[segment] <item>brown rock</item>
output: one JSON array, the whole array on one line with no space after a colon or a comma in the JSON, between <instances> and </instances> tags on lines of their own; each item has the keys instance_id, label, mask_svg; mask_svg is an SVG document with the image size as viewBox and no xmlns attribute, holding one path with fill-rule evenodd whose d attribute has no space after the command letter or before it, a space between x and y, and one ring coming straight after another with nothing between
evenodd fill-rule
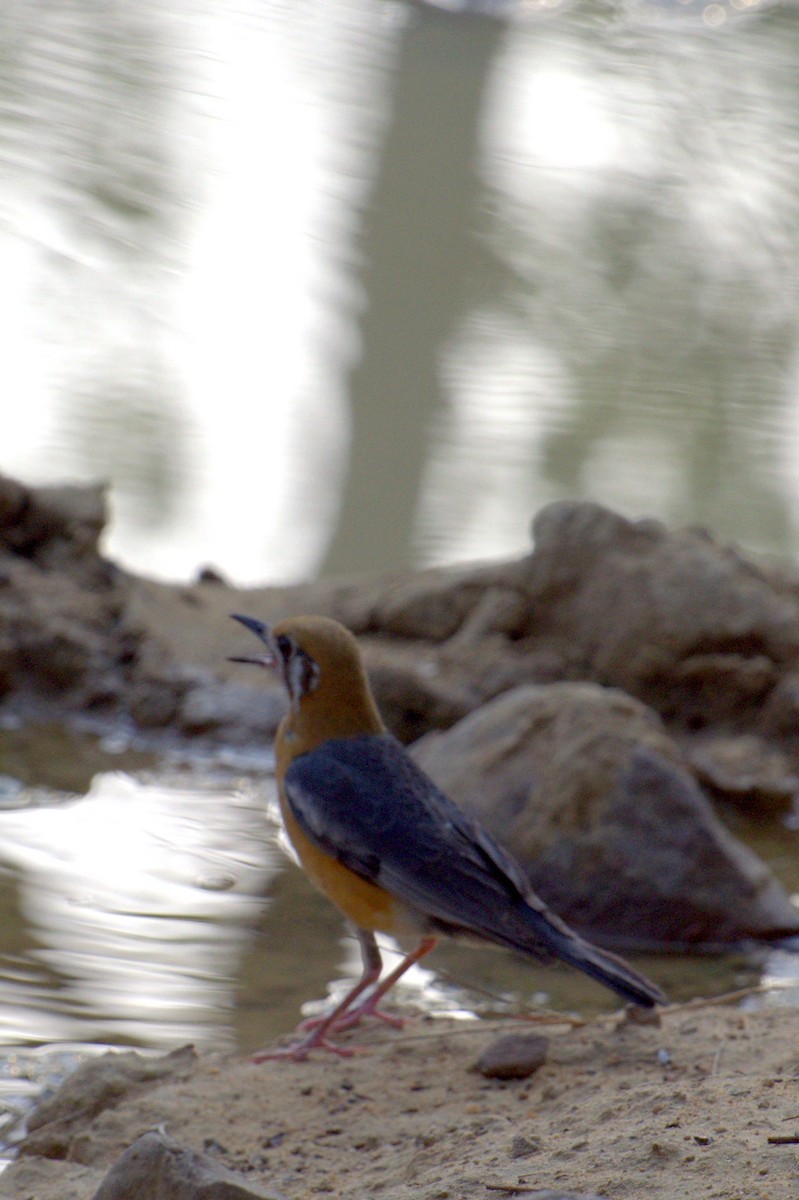
<instances>
[{"instance_id":1,"label":"brown rock","mask_svg":"<svg viewBox=\"0 0 799 1200\"><path fill-rule=\"evenodd\" d=\"M0 476L0 544L18 555L31 559L48 568L64 566L67 561L97 555L99 538L106 521L105 489L100 486L62 486L33 489L6 477Z\"/></svg>"},{"instance_id":2,"label":"brown rock","mask_svg":"<svg viewBox=\"0 0 799 1200\"><path fill-rule=\"evenodd\" d=\"M445 733L428 735L413 747L414 758L457 803L484 823L522 862L535 889L563 918L596 939L627 947L672 944L726 944L753 937L772 937L799 931L799 914L763 863L728 832L715 816L655 714L624 693L590 684L554 684L516 688L469 716Z\"/></svg>"},{"instance_id":3,"label":"brown rock","mask_svg":"<svg viewBox=\"0 0 799 1200\"><path fill-rule=\"evenodd\" d=\"M119 1104L127 1097L170 1077L186 1078L194 1068L196 1057L193 1047L186 1046L166 1055L155 1057L142 1055L134 1052L105 1054L84 1064L66 1078L53 1096L39 1103L28 1120L28 1133L20 1148L20 1154L54 1158L72 1158L89 1164L92 1156L75 1154L76 1137L96 1115Z\"/></svg>"},{"instance_id":4,"label":"brown rock","mask_svg":"<svg viewBox=\"0 0 799 1200\"><path fill-rule=\"evenodd\" d=\"M501 1037L490 1044L482 1053L472 1068L487 1078L510 1079L521 1079L528 1078L546 1062L549 1046L547 1038L537 1035L515 1033Z\"/></svg>"},{"instance_id":5,"label":"brown rock","mask_svg":"<svg viewBox=\"0 0 799 1200\"><path fill-rule=\"evenodd\" d=\"M371 684L378 700L381 713L387 725L403 743L413 742L429 729L446 729L474 708L479 698L464 683L452 678L442 671L438 656L424 645L390 644L381 641L379 645L372 645L366 650L365 659Z\"/></svg>"},{"instance_id":6,"label":"brown rock","mask_svg":"<svg viewBox=\"0 0 799 1200\"><path fill-rule=\"evenodd\" d=\"M93 1196L102 1177L102 1171L79 1164L36 1157L25 1157L14 1162L0 1175L0 1196L6 1200L85 1200Z\"/></svg>"},{"instance_id":7,"label":"brown rock","mask_svg":"<svg viewBox=\"0 0 799 1200\"><path fill-rule=\"evenodd\" d=\"M789 811L799 791L799 778L792 770L785 754L756 734L725 735L721 734L697 741L688 748L687 759L699 782L731 802L766 813L778 814Z\"/></svg>"},{"instance_id":8,"label":"brown rock","mask_svg":"<svg viewBox=\"0 0 799 1200\"><path fill-rule=\"evenodd\" d=\"M135 643L135 635L120 622L114 595L105 590L86 589L82 580L70 574L47 571L23 559L11 559L8 565L9 585L0 589L0 684L5 690L14 689L26 696L58 697L60 703L67 692L82 696L84 689L94 693L98 680L112 674L124 674Z\"/></svg>"},{"instance_id":9,"label":"brown rock","mask_svg":"<svg viewBox=\"0 0 799 1200\"><path fill-rule=\"evenodd\" d=\"M94 1200L176 1200L285 1200L281 1193L251 1184L243 1175L229 1171L210 1157L186 1148L160 1133L150 1132L139 1138L111 1168L94 1196Z\"/></svg>"},{"instance_id":10,"label":"brown rock","mask_svg":"<svg viewBox=\"0 0 799 1200\"><path fill-rule=\"evenodd\" d=\"M719 720L751 720L785 665L799 659L799 592L793 583L766 571L697 529L671 532L655 520L632 522L595 504L561 503L544 508L534 522L535 549L526 574L531 604L528 631L531 638L569 644L573 666L579 673L622 688L645 700L664 715L695 729Z\"/></svg>"},{"instance_id":11,"label":"brown rock","mask_svg":"<svg viewBox=\"0 0 799 1200\"><path fill-rule=\"evenodd\" d=\"M770 766L747 787L704 748L729 735L756 735L764 741L763 763L773 750L785 756L786 779L799 774L799 590L796 580L755 565L696 530L670 531L655 521L630 521L594 504L554 504L543 510L535 521L534 551L516 562L240 592L223 584L175 587L129 576L105 563L97 549L106 510L102 488L34 488L0 477L0 694L9 706L36 714L88 710L96 717L132 716L141 729L158 730L168 726L185 735L241 743L274 727L275 707L254 698L265 689L255 673L235 675L236 693L223 684L233 678L223 660L236 647L226 615L233 610L250 611L268 620L303 611L323 612L342 620L361 636L378 700L390 727L404 742L452 724L502 692L525 683L581 679L619 687L653 707L686 747L701 737L696 766L713 788L760 812L785 806L785 789ZM174 687L181 672L202 672L204 680Z\"/></svg>"}]
</instances>

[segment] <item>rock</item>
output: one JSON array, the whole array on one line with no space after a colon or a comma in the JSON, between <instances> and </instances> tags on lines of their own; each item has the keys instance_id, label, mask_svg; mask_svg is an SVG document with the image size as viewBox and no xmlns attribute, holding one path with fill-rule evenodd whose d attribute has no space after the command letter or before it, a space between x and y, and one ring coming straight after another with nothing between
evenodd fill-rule
<instances>
[{"instance_id":1,"label":"rock","mask_svg":"<svg viewBox=\"0 0 799 1200\"><path fill-rule=\"evenodd\" d=\"M25 1157L12 1163L0 1176L0 1194L4 1200L39 1200L44 1197L49 1197L53 1200L90 1200L102 1179L102 1171L79 1164L36 1157Z\"/></svg>"},{"instance_id":2,"label":"rock","mask_svg":"<svg viewBox=\"0 0 799 1200\"><path fill-rule=\"evenodd\" d=\"M603 1197L593 1193L592 1194L557 1191L547 1189L542 1191L532 1191L523 1193L530 1200L608 1200L608 1197Z\"/></svg>"},{"instance_id":3,"label":"rock","mask_svg":"<svg viewBox=\"0 0 799 1200\"><path fill-rule=\"evenodd\" d=\"M210 1157L186 1148L160 1133L150 1132L138 1138L111 1168L94 1196L94 1200L138 1200L145 1197L149 1200L286 1200L283 1195L274 1190L266 1190L250 1183L243 1175L229 1171Z\"/></svg>"},{"instance_id":4,"label":"rock","mask_svg":"<svg viewBox=\"0 0 799 1200\"><path fill-rule=\"evenodd\" d=\"M0 596L0 692L15 692L27 702L40 698L55 701L62 708L69 698L76 708L95 705L101 693L105 704L114 696L115 684L122 681L137 646L137 633L121 621L123 602L116 589L120 573L99 555L98 543L106 518L105 493L101 487L64 487L32 489L0 475L0 554L2 561Z\"/></svg>"},{"instance_id":5,"label":"rock","mask_svg":"<svg viewBox=\"0 0 799 1200\"><path fill-rule=\"evenodd\" d=\"M67 692L81 697L86 689L96 692L97 680L124 673L135 650L137 636L120 622L118 606L114 595L106 590L87 589L82 580L67 574L46 571L21 558L7 563L9 585L0 589L0 688L15 689L23 697L34 695L57 698L61 704Z\"/></svg>"},{"instance_id":6,"label":"rock","mask_svg":"<svg viewBox=\"0 0 799 1200\"><path fill-rule=\"evenodd\" d=\"M473 1069L487 1078L510 1079L522 1079L527 1078L540 1068L547 1059L549 1042L545 1037L539 1035L523 1034L510 1034L495 1040L484 1050L474 1065Z\"/></svg>"},{"instance_id":7,"label":"rock","mask_svg":"<svg viewBox=\"0 0 799 1200\"><path fill-rule=\"evenodd\" d=\"M671 532L655 520L631 521L592 503L557 503L544 508L533 523L535 546L526 575L530 604L526 634L534 641L568 646L574 673L623 688L657 709L660 715L692 730L725 720L738 727L758 719L759 708L786 668L799 660L799 591L794 583L764 570L699 530Z\"/></svg>"},{"instance_id":8,"label":"rock","mask_svg":"<svg viewBox=\"0 0 799 1200\"><path fill-rule=\"evenodd\" d=\"M541 1150L541 1142L536 1139L531 1140L521 1135L515 1135L512 1140L510 1150L510 1158L525 1158L537 1153Z\"/></svg>"},{"instance_id":9,"label":"rock","mask_svg":"<svg viewBox=\"0 0 799 1200\"><path fill-rule=\"evenodd\" d=\"M263 746L273 737L280 721L285 714L287 705L282 688L267 688L257 691L243 686L208 681L188 691L180 707L176 723L181 732L192 735L224 729L231 742L254 738Z\"/></svg>"},{"instance_id":10,"label":"rock","mask_svg":"<svg viewBox=\"0 0 799 1200\"><path fill-rule=\"evenodd\" d=\"M0 476L0 544L15 554L34 561L48 569L62 568L70 562L98 557L98 543L107 518L105 490L102 486L58 486L33 489L7 477Z\"/></svg>"},{"instance_id":11,"label":"rock","mask_svg":"<svg viewBox=\"0 0 799 1200\"><path fill-rule=\"evenodd\" d=\"M129 712L137 726L144 729L156 729L168 727L175 719L182 696L182 690L174 685L174 680L160 679L143 680L139 679L126 692L125 701Z\"/></svg>"},{"instance_id":12,"label":"rock","mask_svg":"<svg viewBox=\"0 0 799 1200\"><path fill-rule=\"evenodd\" d=\"M268 620L304 611L322 612L342 620L361 637L379 705L391 730L407 743L432 730L444 730L501 693L523 684L582 680L620 688L654 708L684 748L686 761L715 792L753 810L771 813L790 804L789 781L799 774L799 583L785 574L758 566L697 530L670 531L656 521L631 521L592 503L562 503L547 506L535 519L533 552L516 561L278 588L235 590L209 572L196 586L172 586L130 576L102 560L98 540L107 514L102 488L31 488L0 476L0 696L12 714L51 717L87 711L96 724L131 719L155 741L166 728L187 737L239 744L272 733L281 711L256 674L231 674L223 659L235 646L227 617L231 611L251 611ZM753 742L736 758L725 739L743 736L761 739L756 769L751 766Z\"/></svg>"},{"instance_id":13,"label":"rock","mask_svg":"<svg viewBox=\"0 0 799 1200\"><path fill-rule=\"evenodd\" d=\"M733 943L750 938L770 938L798 932L799 914L763 863L728 832L713 812L656 715L639 702L617 690L587 683L519 687L487 704L445 733L427 735L412 748L415 759L458 804L485 824L524 866L534 888L564 919L594 939L626 947Z\"/></svg>"},{"instance_id":14,"label":"rock","mask_svg":"<svg viewBox=\"0 0 799 1200\"><path fill-rule=\"evenodd\" d=\"M762 812L776 814L790 811L799 791L799 777L793 772L784 753L779 749L768 744L761 736L754 734L718 735L696 741L687 751L687 759L699 782L710 788L721 797L741 806Z\"/></svg>"},{"instance_id":15,"label":"rock","mask_svg":"<svg viewBox=\"0 0 799 1200\"><path fill-rule=\"evenodd\" d=\"M207 564L198 569L196 576L196 583L216 586L218 585L229 586L227 579L219 569L212 565Z\"/></svg>"},{"instance_id":16,"label":"rock","mask_svg":"<svg viewBox=\"0 0 799 1200\"><path fill-rule=\"evenodd\" d=\"M386 589L376 606L372 619L376 616L382 629L398 637L410 638L422 636L438 641L446 640L458 631L472 608L479 602L483 588L461 568L457 570L424 572L414 577L401 579Z\"/></svg>"},{"instance_id":17,"label":"rock","mask_svg":"<svg viewBox=\"0 0 799 1200\"><path fill-rule=\"evenodd\" d=\"M445 728L459 706L468 710L523 682L579 679L618 687L651 706L686 745L693 737L754 733L786 754L790 772L799 772L799 582L783 571L762 567L697 529L671 531L655 520L632 521L592 503L557 503L544 508L534 520L534 551L518 561L465 569L421 572L411 577L364 581L363 588L315 589L314 599L319 609L342 620L363 637L366 648L388 640L394 671L419 684L411 697L396 699L396 676L375 673L378 702L386 708L389 726L405 740L430 729ZM773 811L775 798L758 786L736 791L736 801L758 811ZM428 672L428 687L419 678L418 663ZM440 705L441 695L457 699L457 704Z\"/></svg>"},{"instance_id":18,"label":"rock","mask_svg":"<svg viewBox=\"0 0 799 1200\"><path fill-rule=\"evenodd\" d=\"M53 1096L40 1102L28 1119L28 1132L19 1149L20 1154L53 1158L80 1157L73 1152L76 1130L84 1129L88 1122L106 1109L114 1107L129 1095L171 1077L184 1078L191 1074L197 1059L193 1047L187 1046L162 1056L147 1056L133 1052L104 1054L85 1063L66 1078Z\"/></svg>"},{"instance_id":19,"label":"rock","mask_svg":"<svg viewBox=\"0 0 799 1200\"><path fill-rule=\"evenodd\" d=\"M443 676L436 654L425 650L424 646L390 645L382 642L367 648L365 660L371 684L379 703L381 715L392 732L404 743L411 743L429 729L446 729L474 708L478 699L466 684Z\"/></svg>"}]
</instances>

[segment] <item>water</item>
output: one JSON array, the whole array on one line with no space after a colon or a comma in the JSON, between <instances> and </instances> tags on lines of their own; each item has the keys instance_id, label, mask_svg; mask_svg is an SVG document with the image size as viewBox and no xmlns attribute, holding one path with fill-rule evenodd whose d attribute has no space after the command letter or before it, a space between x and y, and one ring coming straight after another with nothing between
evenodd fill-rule
<instances>
[{"instance_id":1,"label":"water","mask_svg":"<svg viewBox=\"0 0 799 1200\"><path fill-rule=\"evenodd\" d=\"M294 1027L300 1011L312 1011L359 972L359 948L328 901L316 893L288 855L274 804L274 782L268 769L253 775L222 763L192 759L152 765L142 753L92 737L45 729L0 731L0 913L0 1044L14 1063L36 1048L51 1047L58 1058L76 1047L129 1046L164 1051L190 1041L206 1051L247 1052ZM504 953L445 944L401 983L399 997L431 1011L458 1015L519 1012L529 1002L587 1014L616 1008L613 996L571 970L538 967ZM799 1002L796 959L779 950L751 956L640 956L636 961L664 985L673 1000L714 995L776 976L792 985L778 994L779 1002ZM799 890L799 833L758 825L757 850L775 863L788 890ZM399 948L386 942L389 962ZM41 1050L33 1059L41 1071Z\"/></svg>"},{"instance_id":2,"label":"water","mask_svg":"<svg viewBox=\"0 0 799 1200\"><path fill-rule=\"evenodd\" d=\"M82 0L9 0L0 15L0 300L3 469L32 481L99 478L112 482L108 552L139 570L180 579L210 561L241 582L512 554L527 548L530 514L552 498L585 497L673 522L701 522L751 548L793 556L799 551L797 408L799 84L797 6L751 1L484 4L510 20L471 18L397 0L166 0L94 5Z\"/></svg>"}]
</instances>

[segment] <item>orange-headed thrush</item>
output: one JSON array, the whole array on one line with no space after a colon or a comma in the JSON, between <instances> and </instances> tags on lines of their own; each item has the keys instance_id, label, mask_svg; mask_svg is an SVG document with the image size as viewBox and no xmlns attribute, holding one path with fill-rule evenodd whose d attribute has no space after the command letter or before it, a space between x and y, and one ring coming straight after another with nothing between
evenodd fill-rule
<instances>
[{"instance_id":1,"label":"orange-headed thrush","mask_svg":"<svg viewBox=\"0 0 799 1200\"><path fill-rule=\"evenodd\" d=\"M301 1061L314 1046L350 1053L329 1040L327 1034L350 1027L367 1014L401 1025L377 1008L378 1002L405 971L432 949L439 935L470 937L504 946L540 960L562 959L593 977L635 1005L651 1007L664 999L658 989L623 960L591 944L571 929L535 894L518 862L435 786L386 728L375 704L355 637L335 620L316 616L288 618L270 627L250 616L234 616L266 645L266 655L234 659L277 669L287 689L290 705L276 736L276 775L285 829L307 874L357 928L364 969L357 983L327 1016L301 1024L305 1037L284 1050L256 1055L256 1059L288 1056ZM380 983L382 963L374 933L419 936L417 947ZM355 1003L371 987L367 999Z\"/></svg>"}]
</instances>

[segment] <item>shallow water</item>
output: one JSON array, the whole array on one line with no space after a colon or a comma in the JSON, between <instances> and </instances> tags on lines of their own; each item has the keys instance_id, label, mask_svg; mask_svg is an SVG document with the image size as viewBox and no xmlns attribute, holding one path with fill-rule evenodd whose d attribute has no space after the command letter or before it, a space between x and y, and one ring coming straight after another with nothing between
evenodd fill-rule
<instances>
[{"instance_id":1,"label":"shallow water","mask_svg":"<svg viewBox=\"0 0 799 1200\"><path fill-rule=\"evenodd\" d=\"M625 0L486 4L509 22L469 19L398 0L143 0L96 5L84 0L8 0L0 14L0 47L6 67L0 94L0 395L4 396L2 468L31 480L105 479L112 483L108 552L140 570L180 579L210 561L241 582L514 554L527 548L529 517L548 500L583 497L672 522L700 522L751 548L799 555L799 210L799 8L760 0Z\"/></svg>"},{"instance_id":2,"label":"shallow water","mask_svg":"<svg viewBox=\"0 0 799 1200\"><path fill-rule=\"evenodd\" d=\"M0 732L0 763L18 773L4 772L0 792L0 1041L6 1045L74 1042L113 1043L165 1049L187 1040L209 1049L248 1050L290 1027L302 1004L325 996L329 980L353 975L359 964L358 948L334 910L309 884L290 856L278 821L270 759L265 754L261 774L239 771L230 763L191 760L146 766L147 755L95 737L47 730ZM411 976L409 987L424 1005L468 1012L519 1005L530 995L556 1008L595 1011L616 1006L606 991L567 969L538 968L503 952L444 945ZM772 973L781 953L747 956L638 956L676 999L727 991ZM774 868L789 891L799 889L799 833L779 826L738 822L738 830ZM70 786L55 786L60 774ZM34 781L40 770L47 784Z\"/></svg>"}]
</instances>

